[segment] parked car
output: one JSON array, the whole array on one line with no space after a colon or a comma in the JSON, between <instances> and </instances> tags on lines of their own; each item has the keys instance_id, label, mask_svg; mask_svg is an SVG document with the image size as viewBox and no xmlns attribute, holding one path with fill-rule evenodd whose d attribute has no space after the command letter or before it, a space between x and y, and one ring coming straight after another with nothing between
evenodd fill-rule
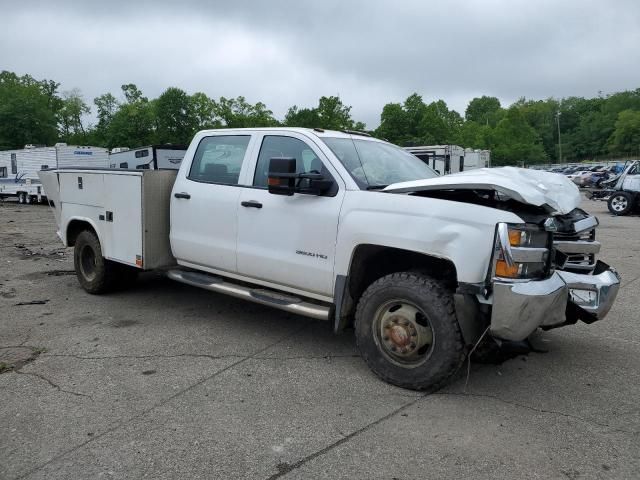
<instances>
[{"instance_id":1,"label":"parked car","mask_svg":"<svg viewBox=\"0 0 640 480\"><path fill-rule=\"evenodd\" d=\"M577 185L581 186L583 184L585 176L590 174L593 173L587 170L578 170L566 175L566 178L572 181Z\"/></svg>"}]
</instances>

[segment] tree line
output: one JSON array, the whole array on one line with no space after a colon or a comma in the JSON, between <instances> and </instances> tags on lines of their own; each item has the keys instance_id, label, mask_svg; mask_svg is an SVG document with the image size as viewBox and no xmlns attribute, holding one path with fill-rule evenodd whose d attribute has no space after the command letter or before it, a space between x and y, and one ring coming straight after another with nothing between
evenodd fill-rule
<instances>
[{"instance_id":1,"label":"tree line","mask_svg":"<svg viewBox=\"0 0 640 480\"><path fill-rule=\"evenodd\" d=\"M243 97L214 99L201 92L190 94L176 87L167 88L158 98L150 99L134 84L122 85L119 97L107 92L95 98L91 107L78 89L60 92L60 84L52 80L38 80L29 75L20 76L5 70L0 75L0 150L21 148L26 144L52 145L58 141L111 148L121 146L133 147L151 144L188 144L195 132L201 129L280 126L366 131L366 124L352 119L351 108L336 96L321 96L316 106L300 107L296 105L289 108L284 118L278 120L263 102L250 103ZM415 92L403 102L385 104L380 115L380 125L368 133L402 146L445 144L456 144L466 147L492 150L492 161L495 165L551 163L560 161L577 161L596 158L640 155L640 88L591 98L576 97L536 100L522 98L508 106L503 106L496 97L484 96L472 99L462 116L441 100L428 103ZM95 124L85 124L85 117L95 111Z\"/></svg>"}]
</instances>

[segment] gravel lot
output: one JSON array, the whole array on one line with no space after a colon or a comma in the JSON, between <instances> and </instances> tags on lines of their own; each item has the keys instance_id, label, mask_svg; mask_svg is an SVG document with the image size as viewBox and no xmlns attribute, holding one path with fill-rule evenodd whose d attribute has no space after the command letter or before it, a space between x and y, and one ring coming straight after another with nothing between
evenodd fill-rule
<instances>
[{"instance_id":1,"label":"gravel lot","mask_svg":"<svg viewBox=\"0 0 640 480\"><path fill-rule=\"evenodd\" d=\"M55 234L53 215L47 207L0 203L0 362L19 365L0 374L0 479L141 478L369 478L400 479L439 478L507 479L520 478L640 478L640 327L638 321L640 274L640 217L610 217L604 203L584 201L584 208L600 216L601 257L624 275L617 303L605 321L588 326L584 324L539 334L535 342L547 352L518 357L499 365L473 365L465 390L465 370L449 388L428 397L379 382L356 353L353 334L332 335L329 325L172 282L156 274L145 274L134 289L105 296L91 296L82 291L72 271L72 250L62 248Z\"/></svg>"}]
</instances>

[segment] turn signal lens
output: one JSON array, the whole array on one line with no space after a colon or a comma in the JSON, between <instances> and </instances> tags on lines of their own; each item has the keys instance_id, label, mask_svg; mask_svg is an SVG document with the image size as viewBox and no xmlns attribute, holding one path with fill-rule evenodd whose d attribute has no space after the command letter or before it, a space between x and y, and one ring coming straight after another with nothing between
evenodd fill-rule
<instances>
[{"instance_id":1,"label":"turn signal lens","mask_svg":"<svg viewBox=\"0 0 640 480\"><path fill-rule=\"evenodd\" d=\"M505 260L501 259L496 260L495 274L496 276L506 278L517 278L519 274L519 264L515 264L511 266L508 265Z\"/></svg>"},{"instance_id":2,"label":"turn signal lens","mask_svg":"<svg viewBox=\"0 0 640 480\"><path fill-rule=\"evenodd\" d=\"M513 246L520 246L521 244L523 231L522 233L520 230L512 230L510 229L508 233L510 245Z\"/></svg>"}]
</instances>

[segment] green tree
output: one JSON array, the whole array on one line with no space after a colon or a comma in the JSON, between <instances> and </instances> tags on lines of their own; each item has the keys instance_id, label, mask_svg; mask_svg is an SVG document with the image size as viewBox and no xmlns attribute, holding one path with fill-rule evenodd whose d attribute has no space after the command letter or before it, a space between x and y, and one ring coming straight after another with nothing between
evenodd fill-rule
<instances>
[{"instance_id":1,"label":"green tree","mask_svg":"<svg viewBox=\"0 0 640 480\"><path fill-rule=\"evenodd\" d=\"M453 143L458 136L463 123L462 117L455 110L449 110L446 103L442 100L438 100L428 105L424 110L418 127L419 129L421 143L426 145L449 144Z\"/></svg>"},{"instance_id":2,"label":"green tree","mask_svg":"<svg viewBox=\"0 0 640 480\"><path fill-rule=\"evenodd\" d=\"M295 105L289 108L284 120L284 125L293 127L314 128L321 128L333 130L356 130L363 131L366 127L364 123L360 122L355 122L351 117L351 106L344 105L340 98L336 96L322 96L319 100L317 108L300 108Z\"/></svg>"},{"instance_id":3,"label":"green tree","mask_svg":"<svg viewBox=\"0 0 640 480\"><path fill-rule=\"evenodd\" d=\"M61 105L61 100L57 94L58 83L47 80L39 81L28 75L20 77L13 72L3 71L0 74L0 149L21 148L27 143L51 145L57 140L58 136L57 128L58 124L57 114Z\"/></svg>"},{"instance_id":4,"label":"green tree","mask_svg":"<svg viewBox=\"0 0 640 480\"><path fill-rule=\"evenodd\" d=\"M502 108L499 99L495 97L485 96L477 97L470 101L465 111L465 120L469 121L473 121L479 124L495 126L500 119L502 111Z\"/></svg>"},{"instance_id":5,"label":"green tree","mask_svg":"<svg viewBox=\"0 0 640 480\"><path fill-rule=\"evenodd\" d=\"M194 121L197 130L219 128L222 126L220 119L217 116L217 105L215 101L202 92L197 92L191 96L190 100L191 104L190 108Z\"/></svg>"},{"instance_id":6,"label":"green tree","mask_svg":"<svg viewBox=\"0 0 640 480\"><path fill-rule=\"evenodd\" d=\"M546 153L536 132L526 121L525 117L517 106L512 106L506 112L504 117L491 132L490 141L492 152L492 163L495 165L527 165L546 162L547 158Z\"/></svg>"},{"instance_id":7,"label":"green tree","mask_svg":"<svg viewBox=\"0 0 640 480\"><path fill-rule=\"evenodd\" d=\"M89 114L91 111L89 107L85 102L80 90L76 88L70 91L63 92L62 97L62 106L58 113L60 134L61 138L68 142L75 143L85 143L86 138L86 134L82 119L83 116Z\"/></svg>"},{"instance_id":8,"label":"green tree","mask_svg":"<svg viewBox=\"0 0 640 480\"><path fill-rule=\"evenodd\" d=\"M122 85L123 93L127 102L121 104L111 118L105 133L104 145L110 148L120 146L125 146L133 148L154 143L155 135L155 113L154 104L144 97L138 88L134 84Z\"/></svg>"},{"instance_id":9,"label":"green tree","mask_svg":"<svg viewBox=\"0 0 640 480\"><path fill-rule=\"evenodd\" d=\"M320 128L321 121L316 108L299 108L295 105L288 109L284 119L284 125L290 127L313 128Z\"/></svg>"},{"instance_id":10,"label":"green tree","mask_svg":"<svg viewBox=\"0 0 640 480\"><path fill-rule=\"evenodd\" d=\"M216 104L215 109L216 117L221 120L222 125L229 128L258 127L263 127L276 126L280 123L273 117L273 112L267 109L265 104L259 102L254 105L248 103L243 96L238 96L240 97L228 99L222 96Z\"/></svg>"},{"instance_id":11,"label":"green tree","mask_svg":"<svg viewBox=\"0 0 640 480\"><path fill-rule=\"evenodd\" d=\"M184 91L174 87L170 87L163 92L154 102L154 110L156 125L156 130L155 135L157 143L188 144L192 137L197 127L197 120L192 110L193 102L191 97Z\"/></svg>"},{"instance_id":12,"label":"green tree","mask_svg":"<svg viewBox=\"0 0 640 480\"><path fill-rule=\"evenodd\" d=\"M615 129L609 140L610 151L619 154L636 154L640 153L640 110L634 110L628 109L619 113L615 125Z\"/></svg>"}]
</instances>

